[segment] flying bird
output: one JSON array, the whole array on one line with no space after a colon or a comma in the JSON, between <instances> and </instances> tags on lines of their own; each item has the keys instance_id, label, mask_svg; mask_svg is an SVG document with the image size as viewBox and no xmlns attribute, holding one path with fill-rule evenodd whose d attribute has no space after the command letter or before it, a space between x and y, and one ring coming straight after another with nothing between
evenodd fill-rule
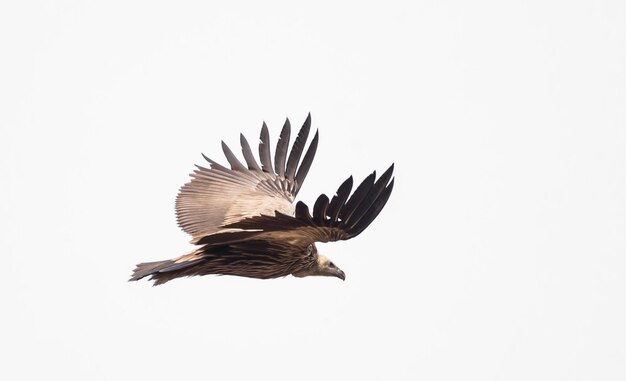
<instances>
[{"instance_id":1,"label":"flying bird","mask_svg":"<svg viewBox=\"0 0 626 381\"><path fill-rule=\"evenodd\" d=\"M259 154L260 164L256 161L246 137L239 135L245 165L241 163L226 144L222 140L222 149L231 168L223 166L203 155L209 164L209 168L196 165L191 181L182 186L177 197L175 206L178 225L192 237L191 243L199 246L196 250L175 259L137 264L130 281L135 281L148 276L157 285L179 277L215 274L267 279L292 275L296 277L317 276L331 276L345 280L345 274L328 258L318 253L315 243L352 239L367 228L384 207L393 189L393 164L376 180L376 171L366 177L350 196L353 185L352 175L343 182L332 199L323 194L318 197L311 213L308 206L301 201L293 204L312 164L318 144L318 130L304 154L312 119L309 113L288 154L291 129L290 122L286 120L277 143L272 166L269 132L264 122L260 133Z\"/></svg>"}]
</instances>

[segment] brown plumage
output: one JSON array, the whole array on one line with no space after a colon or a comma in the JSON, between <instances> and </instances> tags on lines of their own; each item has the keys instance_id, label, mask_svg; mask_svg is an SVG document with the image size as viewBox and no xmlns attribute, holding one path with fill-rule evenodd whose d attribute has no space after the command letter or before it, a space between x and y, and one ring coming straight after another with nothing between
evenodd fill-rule
<instances>
[{"instance_id":1,"label":"brown plumage","mask_svg":"<svg viewBox=\"0 0 626 381\"><path fill-rule=\"evenodd\" d=\"M331 200L323 193L315 202L312 215L306 205L300 201L294 208L293 202L311 166L318 145L318 131L304 154L304 150L311 126L311 118L309 113L287 156L291 129L288 119L284 125L278 141L272 166L268 127L263 123L260 137L259 152L260 166L256 161L249 144L242 134L240 138L245 165L241 163L223 141L222 148L231 169L225 167L204 156L211 168L198 167L191 175L192 180L181 188L176 201L176 212L178 223L192 238L191 242L200 246L193 252L171 260L138 264L130 280L138 280L148 275L156 286L178 277L210 274L240 276L264 279L288 276L332 276L345 279L344 273L329 260L318 253L315 243L350 239L358 235L375 219L386 203L393 188L393 164L376 180L375 172L370 175L350 194L353 184L351 176L339 188Z\"/></svg>"}]
</instances>

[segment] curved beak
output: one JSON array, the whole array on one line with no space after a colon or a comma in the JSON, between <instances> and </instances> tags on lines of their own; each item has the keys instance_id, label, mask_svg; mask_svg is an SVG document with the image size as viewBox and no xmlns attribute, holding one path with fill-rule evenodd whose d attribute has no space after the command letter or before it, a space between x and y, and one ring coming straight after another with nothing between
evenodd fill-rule
<instances>
[{"instance_id":1,"label":"curved beak","mask_svg":"<svg viewBox=\"0 0 626 381\"><path fill-rule=\"evenodd\" d=\"M338 269L337 268L335 275L336 277L341 279L341 280L345 281L345 274L342 270Z\"/></svg>"}]
</instances>

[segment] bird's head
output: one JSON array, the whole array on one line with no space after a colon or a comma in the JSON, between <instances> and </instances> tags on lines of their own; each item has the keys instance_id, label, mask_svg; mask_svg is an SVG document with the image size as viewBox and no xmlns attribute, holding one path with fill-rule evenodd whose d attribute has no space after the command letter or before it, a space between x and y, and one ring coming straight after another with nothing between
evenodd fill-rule
<instances>
[{"instance_id":1,"label":"bird's head","mask_svg":"<svg viewBox=\"0 0 626 381\"><path fill-rule=\"evenodd\" d=\"M322 255L318 254L317 259L317 268L319 272L313 275L326 276L333 276L345 281L345 273L338 267L328 258Z\"/></svg>"},{"instance_id":2,"label":"bird's head","mask_svg":"<svg viewBox=\"0 0 626 381\"><path fill-rule=\"evenodd\" d=\"M317 253L313 245L313 250L315 250L315 260L311 267L303 271L293 273L293 275L297 277L316 276L330 276L340 278L341 280L345 280L345 273L339 268L328 258L324 256Z\"/></svg>"}]
</instances>

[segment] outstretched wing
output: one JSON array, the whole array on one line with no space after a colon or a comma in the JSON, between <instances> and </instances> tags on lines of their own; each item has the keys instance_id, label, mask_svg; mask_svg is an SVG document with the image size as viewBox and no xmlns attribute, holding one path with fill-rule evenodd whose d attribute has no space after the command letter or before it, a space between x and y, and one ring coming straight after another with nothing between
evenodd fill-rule
<instances>
[{"instance_id":1,"label":"outstretched wing","mask_svg":"<svg viewBox=\"0 0 626 381\"><path fill-rule=\"evenodd\" d=\"M295 209L295 216L277 212L275 216L264 215L246 218L226 226L237 231L205 237L198 241L198 244L215 245L242 241L250 239L272 241L281 241L296 246L305 247L314 242L325 242L350 239L358 235L367 228L378 215L385 205L392 191L394 183L393 175L393 164L375 181L376 172L368 176L356 189L350 197L353 181L351 176L339 188L331 201L324 193L316 201L311 214L307 205L302 202L298 202Z\"/></svg>"},{"instance_id":2,"label":"outstretched wing","mask_svg":"<svg viewBox=\"0 0 626 381\"><path fill-rule=\"evenodd\" d=\"M260 135L259 154L261 165L258 164L245 137L241 135L240 140L246 167L241 163L226 144L222 141L222 148L231 168L221 165L203 155L210 164L210 168L199 167L191 174L192 180L181 188L176 200L176 213L179 226L192 237L192 243L197 243L201 238L219 233L237 230L227 226L255 216L274 216L276 212L292 216L294 211L293 202L308 172L316 152L318 140L317 131L300 164L311 125L311 118L309 114L292 146L289 156L287 157L291 128L289 120L285 122L278 141L274 158L275 170L272 168L269 135L267 127L264 122Z\"/></svg>"}]
</instances>

